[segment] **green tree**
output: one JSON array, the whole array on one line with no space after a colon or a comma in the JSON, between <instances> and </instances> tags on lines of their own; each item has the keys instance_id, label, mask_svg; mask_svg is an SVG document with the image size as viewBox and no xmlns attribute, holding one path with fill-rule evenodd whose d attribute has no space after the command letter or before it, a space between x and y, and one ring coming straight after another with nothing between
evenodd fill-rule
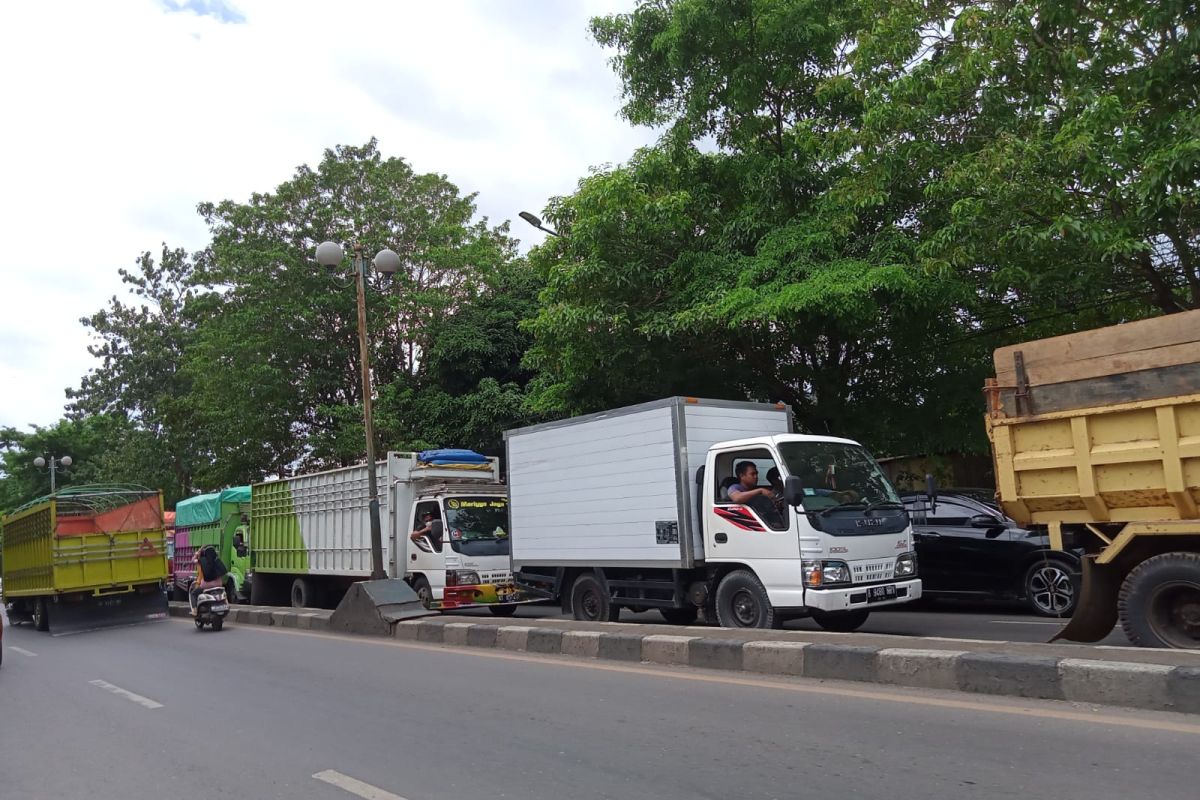
<instances>
[{"instance_id":1,"label":"green tree","mask_svg":"<svg viewBox=\"0 0 1200 800\"><path fill-rule=\"evenodd\" d=\"M1039 0L894 3L877 0L871 12L877 23L861 37L853 58L854 79L861 88L865 110L853 185L846 190L866 206L884 194L883 188L919 179L921 191L905 211L922 231L921 262L932 268L967 274L991 297L1024 310L1112 305L1109 314L1088 314L1085 325L1200 306L1200 39L1194 2ZM1070 316L1049 326L1051 333L1070 328ZM1031 315L1018 313L1012 321L1021 324Z\"/></svg>"},{"instance_id":2,"label":"green tree","mask_svg":"<svg viewBox=\"0 0 1200 800\"><path fill-rule=\"evenodd\" d=\"M494 228L475 216L474 195L464 195L441 174L418 174L401 158L383 158L373 140L362 147L341 146L327 151L316 169L304 166L273 192L253 195L249 202L203 203L199 209L212 231L211 257L197 279L221 294L221 310L200 333L189 373L204 412L202 423L215 436L213 481L258 472L336 465L362 459L361 393L354 288L350 279L332 278L316 266L312 254L319 241L361 243L367 258L386 246L400 254L404 267L392 278L371 274L367 291L372 377L382 398L426 390L436 334L486 293L489 280L516 254L505 224ZM378 432L399 435L384 424Z\"/></svg>"},{"instance_id":3,"label":"green tree","mask_svg":"<svg viewBox=\"0 0 1200 800\"><path fill-rule=\"evenodd\" d=\"M97 341L88 351L102 362L82 379L79 389L68 390L70 417L82 421L94 416L111 416L123 421L122 433L110 442L106 457L109 462L108 474L126 476L140 484L139 476L153 476L162 482L153 488L163 488L170 496L186 496L192 490L197 469L208 459L202 429L197 426L198 412L186 366L187 355L196 340L199 327L212 311L213 302L204 302L192 284L196 261L184 251L164 246L157 262L148 251L139 257L136 270L120 269L120 277L133 293L133 301L123 301L114 296L106 309L80 321L92 331Z\"/></svg>"}]
</instances>

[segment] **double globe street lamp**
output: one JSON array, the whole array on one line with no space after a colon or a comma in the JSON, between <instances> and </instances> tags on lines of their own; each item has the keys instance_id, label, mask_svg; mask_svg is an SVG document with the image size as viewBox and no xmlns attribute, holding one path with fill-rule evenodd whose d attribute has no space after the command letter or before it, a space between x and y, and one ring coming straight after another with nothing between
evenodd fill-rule
<instances>
[{"instance_id":1,"label":"double globe street lamp","mask_svg":"<svg viewBox=\"0 0 1200 800\"><path fill-rule=\"evenodd\" d=\"M363 245L357 242L352 248L354 254L353 267L357 288L357 312L365 427L371 537L372 580L386 580L383 562L381 523L380 519L372 408L372 394L369 359L365 295L366 279L368 266L363 256ZM316 247L316 261L323 267L334 270L341 266L344 258L343 248L334 242L326 241ZM391 276L402 267L400 256L390 249L383 249L377 253L371 262L378 273Z\"/></svg>"},{"instance_id":2,"label":"double globe street lamp","mask_svg":"<svg viewBox=\"0 0 1200 800\"><path fill-rule=\"evenodd\" d=\"M60 458L50 456L48 459L41 456L36 457L33 461L33 465L40 470L48 467L50 478L51 495L56 492L56 472L59 467L64 468L68 468L73 464L73 460L69 455L65 455Z\"/></svg>"}]
</instances>

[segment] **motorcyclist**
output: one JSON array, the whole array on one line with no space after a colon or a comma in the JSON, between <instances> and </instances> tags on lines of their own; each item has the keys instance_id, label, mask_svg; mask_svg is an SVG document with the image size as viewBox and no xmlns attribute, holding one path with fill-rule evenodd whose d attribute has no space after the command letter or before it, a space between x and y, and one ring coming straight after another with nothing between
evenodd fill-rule
<instances>
[{"instance_id":1,"label":"motorcyclist","mask_svg":"<svg viewBox=\"0 0 1200 800\"><path fill-rule=\"evenodd\" d=\"M210 544L197 549L193 559L195 570L195 576L190 591L190 603L192 616L196 616L199 594L204 590L221 586L223 576L228 572L219 557L215 548ZM205 573L211 573L211 578Z\"/></svg>"}]
</instances>

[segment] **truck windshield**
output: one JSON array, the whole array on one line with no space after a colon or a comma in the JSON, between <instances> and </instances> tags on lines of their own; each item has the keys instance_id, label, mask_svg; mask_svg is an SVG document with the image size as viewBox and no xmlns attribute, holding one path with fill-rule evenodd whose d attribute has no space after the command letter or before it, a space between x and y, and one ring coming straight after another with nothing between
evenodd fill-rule
<instances>
[{"instance_id":1,"label":"truck windshield","mask_svg":"<svg viewBox=\"0 0 1200 800\"><path fill-rule=\"evenodd\" d=\"M508 508L508 499L504 497L456 497L445 500L448 538L451 542L491 541L507 539L509 527Z\"/></svg>"},{"instance_id":2,"label":"truck windshield","mask_svg":"<svg viewBox=\"0 0 1200 800\"><path fill-rule=\"evenodd\" d=\"M804 509L816 511L847 503L861 503L864 507L881 503L899 503L898 495L885 475L863 447L844 443L814 441L781 443L779 449L789 474L800 478L804 489Z\"/></svg>"}]
</instances>

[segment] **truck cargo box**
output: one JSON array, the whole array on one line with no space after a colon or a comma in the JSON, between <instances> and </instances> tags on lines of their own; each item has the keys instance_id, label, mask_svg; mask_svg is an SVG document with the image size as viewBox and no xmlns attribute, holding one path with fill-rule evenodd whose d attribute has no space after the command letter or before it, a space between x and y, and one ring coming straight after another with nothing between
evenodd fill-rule
<instances>
[{"instance_id":1,"label":"truck cargo box","mask_svg":"<svg viewBox=\"0 0 1200 800\"><path fill-rule=\"evenodd\" d=\"M1022 523L1140 522L1197 518L1200 495L1200 310L1172 315L1001 348L995 352L997 378L989 383L988 434L993 446L1000 499L1007 514Z\"/></svg>"},{"instance_id":2,"label":"truck cargo box","mask_svg":"<svg viewBox=\"0 0 1200 800\"><path fill-rule=\"evenodd\" d=\"M4 519L4 586L6 598L32 597L71 592L101 592L161 582L167 575L166 542L160 492L146 490L115 487L81 487L65 490L20 508Z\"/></svg>"},{"instance_id":3,"label":"truck cargo box","mask_svg":"<svg viewBox=\"0 0 1200 800\"><path fill-rule=\"evenodd\" d=\"M718 442L791 432L790 410L786 405L674 398L506 432L514 568L555 565L690 567L703 560L703 538L695 519L696 476L711 446Z\"/></svg>"}]
</instances>

